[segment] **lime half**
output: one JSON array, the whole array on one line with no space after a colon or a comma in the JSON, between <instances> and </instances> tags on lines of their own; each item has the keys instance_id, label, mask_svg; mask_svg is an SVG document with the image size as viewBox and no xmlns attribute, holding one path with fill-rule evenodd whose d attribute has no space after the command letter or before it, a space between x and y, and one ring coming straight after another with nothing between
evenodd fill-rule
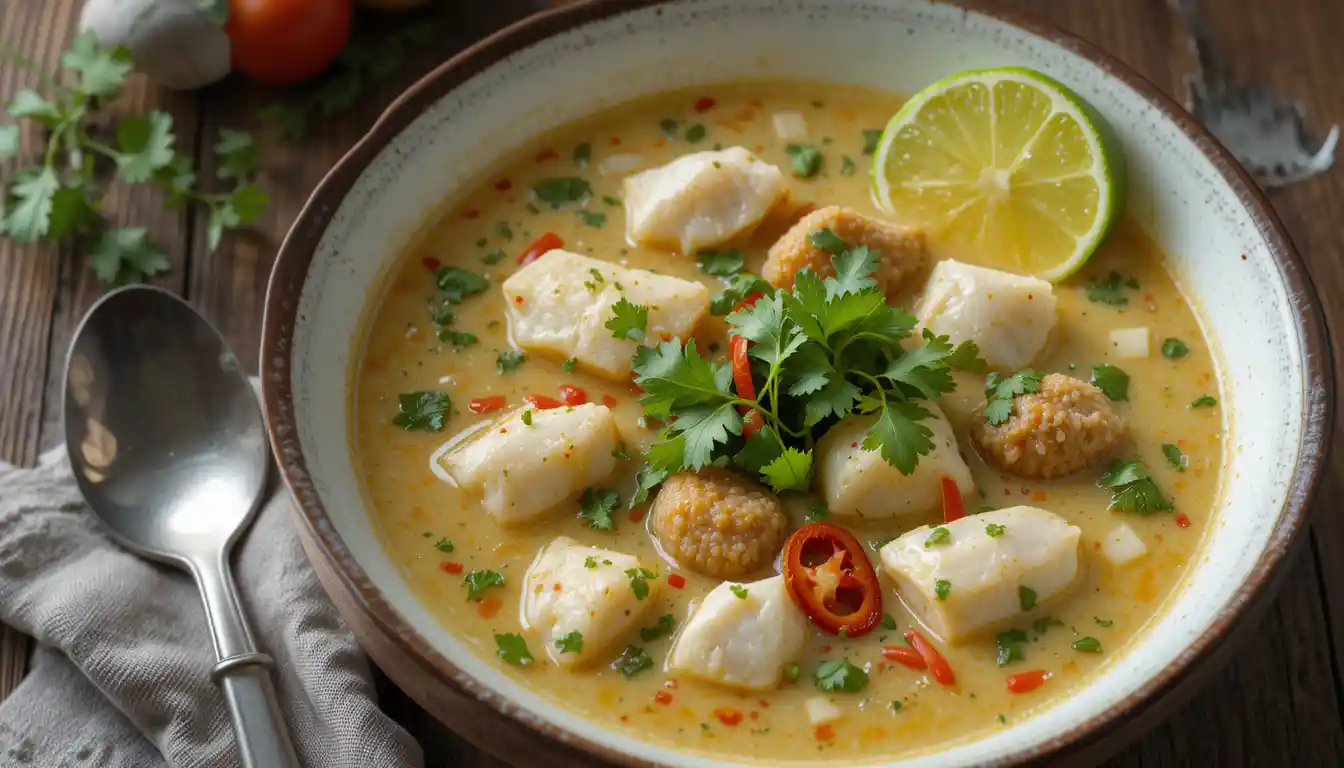
<instances>
[{"instance_id":1,"label":"lime half","mask_svg":"<svg viewBox=\"0 0 1344 768\"><path fill-rule=\"evenodd\" d=\"M957 255L980 264L1057 281L1079 270L1110 232L1123 209L1126 181L1124 152L1099 114L1063 85L1038 72L1020 67L965 72L936 82L911 98L888 123L880 140L871 170L874 193L880 207L903 223L921 227Z\"/></svg>"}]
</instances>

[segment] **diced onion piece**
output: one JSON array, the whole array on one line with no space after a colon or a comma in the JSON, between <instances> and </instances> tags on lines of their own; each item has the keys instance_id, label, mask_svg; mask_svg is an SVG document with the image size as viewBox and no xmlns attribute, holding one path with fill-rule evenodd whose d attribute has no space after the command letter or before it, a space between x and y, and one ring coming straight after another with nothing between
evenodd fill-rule
<instances>
[{"instance_id":1,"label":"diced onion piece","mask_svg":"<svg viewBox=\"0 0 1344 768\"><path fill-rule=\"evenodd\" d=\"M599 172L603 175L625 174L644 169L648 166L648 161L643 155L635 154L617 154L602 159L598 164Z\"/></svg>"},{"instance_id":2,"label":"diced onion piece","mask_svg":"<svg viewBox=\"0 0 1344 768\"><path fill-rule=\"evenodd\" d=\"M773 112L772 117L774 129L779 138L787 140L802 138L807 135L808 128L805 118L800 112L795 111Z\"/></svg>"},{"instance_id":3,"label":"diced onion piece","mask_svg":"<svg viewBox=\"0 0 1344 768\"><path fill-rule=\"evenodd\" d=\"M840 719L843 715L842 711L825 697L821 696L814 696L805 700L805 707L811 723L815 726L830 723Z\"/></svg>"},{"instance_id":4,"label":"diced onion piece","mask_svg":"<svg viewBox=\"0 0 1344 768\"><path fill-rule=\"evenodd\" d=\"M1131 527L1127 524L1122 523L1105 535L1101 542L1103 554L1108 561L1117 566L1124 565L1144 557L1147 553L1147 547Z\"/></svg>"},{"instance_id":5,"label":"diced onion piece","mask_svg":"<svg viewBox=\"0 0 1344 768\"><path fill-rule=\"evenodd\" d=\"M1110 333L1110 339L1117 355L1122 358L1146 358L1150 355L1149 331L1147 327L1115 329Z\"/></svg>"}]
</instances>

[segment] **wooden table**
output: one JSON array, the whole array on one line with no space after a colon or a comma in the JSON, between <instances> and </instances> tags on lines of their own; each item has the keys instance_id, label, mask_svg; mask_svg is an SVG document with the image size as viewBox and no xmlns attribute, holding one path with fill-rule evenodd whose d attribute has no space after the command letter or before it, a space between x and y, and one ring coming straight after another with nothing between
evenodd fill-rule
<instances>
[{"instance_id":1,"label":"wooden table","mask_svg":"<svg viewBox=\"0 0 1344 768\"><path fill-rule=\"evenodd\" d=\"M1290 565L1283 589L1252 640L1237 653L1218 679L1162 725L1115 758L1116 765L1344 765L1344 471L1344 456L1334 455L1318 496L1311 539ZM169 252L173 269L157 283L183 294L225 333L246 366L256 371L263 293L279 240L324 172L368 127L386 103L425 70L483 36L549 3L542 0L493 0L489 2L441 2L433 13L442 17L437 41L340 119L329 122L301 150L273 141L264 147L262 184L274 200L257 231L231 237L212 255L205 246L205 220L190 213L165 213L154 193L116 189L110 195L117 224L145 226ZM78 253L0 245L0 460L29 465L59 438L59 387L65 353L77 320L103 290ZM1206 13L1218 41L1240 76L1270 85L1280 94L1302 101L1317 128L1344 121L1344 7L1339 0L1206 0ZM1164 90L1178 94L1193 63L1186 33L1160 0L1017 0L1010 5L1030 9L1114 53ZM1344 167L1271 196L1308 263L1337 334L1344 326ZM181 151L197 156L204 177L213 175L211 147L221 127L258 128L257 110L286 95L237 79L194 93L168 93L137 79L125 97L133 107L165 109L173 115ZM51 67L71 34L81 0L0 0L0 41ZM422 741L430 765L501 766L432 720L380 678L383 705ZM0 97L31 83L30 75L0 63ZM398 22L383 17L374 26Z\"/></svg>"}]
</instances>

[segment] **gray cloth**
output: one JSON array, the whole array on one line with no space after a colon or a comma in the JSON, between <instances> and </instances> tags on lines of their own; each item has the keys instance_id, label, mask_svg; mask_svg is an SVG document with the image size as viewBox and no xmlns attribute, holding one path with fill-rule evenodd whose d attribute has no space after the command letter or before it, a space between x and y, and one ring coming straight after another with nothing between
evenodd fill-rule
<instances>
[{"instance_id":1,"label":"gray cloth","mask_svg":"<svg viewBox=\"0 0 1344 768\"><path fill-rule=\"evenodd\" d=\"M216 659L194 582L182 571L140 559L110 541L83 502L62 449L46 454L38 468L24 471L0 464L0 619L34 637L40 643L30 675L0 707L0 765L49 766L237 766L237 748L223 701L208 674ZM274 491L234 556L234 574L260 650L275 657L277 691L302 762L307 766L375 768L423 765L422 753L412 738L378 709L368 660L320 587L297 538L289 494Z\"/></svg>"}]
</instances>

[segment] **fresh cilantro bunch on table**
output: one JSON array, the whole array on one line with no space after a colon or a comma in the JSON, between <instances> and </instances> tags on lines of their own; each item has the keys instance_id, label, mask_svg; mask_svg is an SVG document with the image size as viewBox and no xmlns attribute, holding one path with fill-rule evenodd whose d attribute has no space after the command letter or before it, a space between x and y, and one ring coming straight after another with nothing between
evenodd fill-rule
<instances>
[{"instance_id":1,"label":"fresh cilantro bunch on table","mask_svg":"<svg viewBox=\"0 0 1344 768\"><path fill-rule=\"evenodd\" d=\"M26 88L16 91L5 105L7 117L34 122L41 128L41 142L24 150L19 123L0 123L0 161L19 158L16 170L0 181L0 233L16 243L79 244L100 280L115 284L135 282L169 270L167 254L151 242L145 227L110 228L103 216L103 203L111 178L127 185L150 184L165 192L164 208L175 211L195 204L205 208L207 244L213 251L225 230L251 225L262 216L269 198L253 181L259 159L250 135L224 129L213 149L217 159L216 177L228 187L220 192L204 192L191 159L178 148L171 114L159 110L125 115L114 126L108 122L104 107L116 100L133 67L127 48L102 48L91 32L79 34L61 57L62 70L53 77L21 57L9 57L37 74L43 91Z\"/></svg>"},{"instance_id":2,"label":"fresh cilantro bunch on table","mask_svg":"<svg viewBox=\"0 0 1344 768\"><path fill-rule=\"evenodd\" d=\"M835 276L823 279L808 269L798 275L792 289L760 296L753 305L745 302L726 317L733 338L734 362L714 362L702 356L694 341L671 340L652 347L639 347L631 362L646 417L665 424L659 439L643 455L646 461L632 505L643 503L649 491L674 472L730 463L759 476L776 491L805 491L810 485L815 441L838 420L857 412L875 417L861 447L879 452L888 463L907 475L915 470L920 457L933 449L931 430L923 422L931 415L921 404L956 388L950 369L984 370L976 348L971 342L957 346L927 331L906 349L916 323L913 317L887 304L885 295L870 276L877 266L877 254L863 246L851 249L834 233L823 229L810 234L813 244L831 251Z\"/></svg>"}]
</instances>

